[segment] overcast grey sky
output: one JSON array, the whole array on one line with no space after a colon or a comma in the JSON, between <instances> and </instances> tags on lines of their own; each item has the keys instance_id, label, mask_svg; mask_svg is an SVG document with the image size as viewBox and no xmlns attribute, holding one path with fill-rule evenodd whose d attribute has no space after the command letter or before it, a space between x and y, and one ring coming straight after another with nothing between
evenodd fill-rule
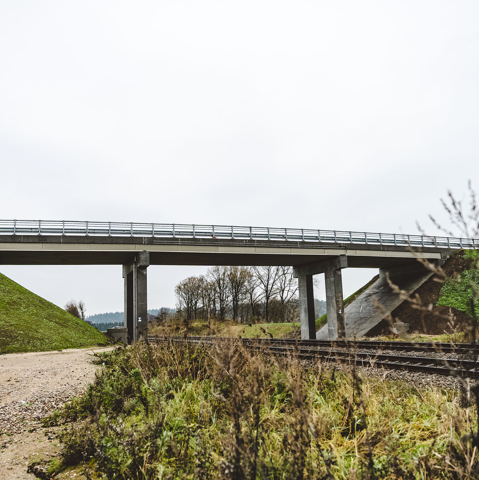
<instances>
[{"instance_id":1,"label":"overcast grey sky","mask_svg":"<svg viewBox=\"0 0 479 480\"><path fill-rule=\"evenodd\" d=\"M35 1L0 1L0 218L62 219L230 224L417 233L416 220L433 233L427 214L442 215L439 199L450 189L463 196L469 178L477 179L479 142L479 1L300 1L227 1ZM121 267L0 267L1 272L62 307L70 298L84 299L89 314L123 309ZM205 267L149 267L149 306L174 306L174 285L187 275L205 272ZM376 272L345 272L345 294L356 289Z\"/></svg>"}]
</instances>

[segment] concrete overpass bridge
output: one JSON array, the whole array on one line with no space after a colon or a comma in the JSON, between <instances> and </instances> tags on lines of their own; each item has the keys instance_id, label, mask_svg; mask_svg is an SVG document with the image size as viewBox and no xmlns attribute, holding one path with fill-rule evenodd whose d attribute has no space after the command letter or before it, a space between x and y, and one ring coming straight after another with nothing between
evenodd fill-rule
<instances>
[{"instance_id":1,"label":"concrete overpass bridge","mask_svg":"<svg viewBox=\"0 0 479 480\"><path fill-rule=\"evenodd\" d=\"M416 259L422 258L432 262L443 262L453 250L463 248L478 248L479 241L464 238L309 229L212 225L31 220L0 220L0 265L122 265L124 279L125 321L131 341L136 341L146 325L147 313L147 269L149 265L206 265L293 266L298 279L301 328L301 338L316 338L312 275L325 273L329 339L342 338L346 335L343 302L341 270L345 268L378 268L382 273L421 268ZM141 317L143 324L137 322Z\"/></svg>"}]
</instances>

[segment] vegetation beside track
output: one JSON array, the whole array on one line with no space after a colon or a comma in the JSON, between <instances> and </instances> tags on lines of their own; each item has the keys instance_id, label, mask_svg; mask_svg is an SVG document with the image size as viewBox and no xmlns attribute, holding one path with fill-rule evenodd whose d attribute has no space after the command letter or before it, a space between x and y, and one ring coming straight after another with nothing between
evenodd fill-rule
<instances>
[{"instance_id":1,"label":"vegetation beside track","mask_svg":"<svg viewBox=\"0 0 479 480\"><path fill-rule=\"evenodd\" d=\"M361 377L354 371L327 369L318 365L306 368L294 361L279 364L260 356L252 356L239 346L221 344L218 348L197 347L192 345L164 343L154 347L138 344L129 349L120 348L100 356L104 366L87 393L53 415L48 421L50 425L71 422L60 436L64 446L61 456L49 465L56 472L70 465L83 464L90 478L232 478L326 478L330 479L397 478L476 478L479 474L477 450L477 417L475 407L466 399L461 400L455 392L435 388L420 390L403 382Z\"/></svg>"},{"instance_id":2,"label":"vegetation beside track","mask_svg":"<svg viewBox=\"0 0 479 480\"><path fill-rule=\"evenodd\" d=\"M459 333L436 335L417 334L393 335L387 336L387 335L372 337L367 338L368 341L389 341L412 342L429 342L452 343L463 343L469 341L464 332L459 332Z\"/></svg>"},{"instance_id":3,"label":"vegetation beside track","mask_svg":"<svg viewBox=\"0 0 479 480\"><path fill-rule=\"evenodd\" d=\"M187 326L183 320L170 321L165 325L156 326L149 329L149 334L156 335L164 335L168 336L173 335L212 336L238 337L249 338L266 337L279 338L285 336L290 336L295 330L299 330L300 326L299 322L289 323L269 323L247 324L239 323L229 320L222 322L214 320L209 321L200 319L192 320Z\"/></svg>"},{"instance_id":4,"label":"vegetation beside track","mask_svg":"<svg viewBox=\"0 0 479 480\"><path fill-rule=\"evenodd\" d=\"M98 345L106 345L110 343L106 336L90 325L16 283L0 273L0 354L7 353L42 351L87 347Z\"/></svg>"},{"instance_id":5,"label":"vegetation beside track","mask_svg":"<svg viewBox=\"0 0 479 480\"><path fill-rule=\"evenodd\" d=\"M476 318L479 318L479 269L477 264L479 261L479 251L475 250L467 250L456 253L456 255L460 255L467 260L471 260L471 268L458 272L454 276L447 278L441 289L439 298L436 305L441 306L452 307L471 316L473 314L471 306L471 298L474 299L475 311Z\"/></svg>"}]
</instances>

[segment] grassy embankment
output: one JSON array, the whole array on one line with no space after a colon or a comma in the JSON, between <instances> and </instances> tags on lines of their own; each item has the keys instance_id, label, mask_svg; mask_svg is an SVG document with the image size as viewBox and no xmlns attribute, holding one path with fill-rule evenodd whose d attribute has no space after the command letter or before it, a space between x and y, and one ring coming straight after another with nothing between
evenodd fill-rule
<instances>
[{"instance_id":1,"label":"grassy embankment","mask_svg":"<svg viewBox=\"0 0 479 480\"><path fill-rule=\"evenodd\" d=\"M317 365L306 367L294 361L279 364L259 355L254 357L239 347L222 343L218 348L195 347L191 345L165 344L155 347L138 344L128 349L118 349L101 357L104 367L87 393L50 419L50 424L74 422L59 436L64 445L60 457L50 462L50 475L71 465L84 464L88 478L146 479L155 478L295 479L299 478L332 479L369 479L478 478L479 460L476 445L477 417L474 402L460 401L457 393L439 388L418 389L408 383L369 377L360 378L355 372Z\"/></svg>"},{"instance_id":2,"label":"grassy embankment","mask_svg":"<svg viewBox=\"0 0 479 480\"><path fill-rule=\"evenodd\" d=\"M471 298L474 299L475 312L476 318L479 318L479 251L475 250L467 250L456 253L456 255L462 255L463 258L472 260L471 268L463 271L456 277L448 278L441 289L439 298L436 305L440 306L453 307L461 311L472 317Z\"/></svg>"},{"instance_id":3,"label":"grassy embankment","mask_svg":"<svg viewBox=\"0 0 479 480\"><path fill-rule=\"evenodd\" d=\"M58 350L70 348L78 348L99 345L106 345L110 343L106 336L90 325L71 315L59 307L36 295L0 273L0 354L7 353Z\"/></svg>"}]
</instances>

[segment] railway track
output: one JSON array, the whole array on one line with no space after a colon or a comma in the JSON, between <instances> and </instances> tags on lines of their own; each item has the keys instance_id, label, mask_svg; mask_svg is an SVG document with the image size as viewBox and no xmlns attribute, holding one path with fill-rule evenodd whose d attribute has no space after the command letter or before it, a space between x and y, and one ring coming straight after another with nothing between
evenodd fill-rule
<instances>
[{"instance_id":1,"label":"railway track","mask_svg":"<svg viewBox=\"0 0 479 480\"><path fill-rule=\"evenodd\" d=\"M305 361L313 361L320 359L333 363L354 364L359 366L412 371L450 376L456 376L472 378L479 378L479 363L472 344L390 342L375 342L365 341L355 342L276 339L230 339L218 337L187 337L167 338L155 336L148 336L148 342L153 343L168 341L176 343L186 343L200 345L211 345L218 342L234 341L242 343L247 349L279 356L290 356ZM456 354L460 358L432 357L420 355L399 355L400 351L405 352L447 354ZM393 351L396 353L379 353L383 351Z\"/></svg>"}]
</instances>

